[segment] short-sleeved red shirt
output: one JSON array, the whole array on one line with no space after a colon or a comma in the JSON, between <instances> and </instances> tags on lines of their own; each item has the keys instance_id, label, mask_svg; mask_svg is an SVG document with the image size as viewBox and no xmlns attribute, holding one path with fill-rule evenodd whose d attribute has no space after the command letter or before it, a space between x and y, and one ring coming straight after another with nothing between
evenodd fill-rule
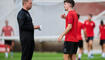
<instances>
[{"instance_id":1,"label":"short-sleeved red shirt","mask_svg":"<svg viewBox=\"0 0 105 60\"><path fill-rule=\"evenodd\" d=\"M95 24L93 21L86 20L84 23L84 26L86 30L86 33L87 37L93 37L94 36L94 32Z\"/></svg>"},{"instance_id":2,"label":"short-sleeved red shirt","mask_svg":"<svg viewBox=\"0 0 105 60\"><path fill-rule=\"evenodd\" d=\"M11 34L13 30L14 29L10 26L4 26L2 30L2 31L4 34L4 36L11 36Z\"/></svg>"},{"instance_id":3,"label":"short-sleeved red shirt","mask_svg":"<svg viewBox=\"0 0 105 60\"><path fill-rule=\"evenodd\" d=\"M84 24L82 22L78 21L78 37L77 35L78 39L78 40L82 40L82 37L81 32L83 28L84 30Z\"/></svg>"},{"instance_id":4,"label":"short-sleeved red shirt","mask_svg":"<svg viewBox=\"0 0 105 60\"><path fill-rule=\"evenodd\" d=\"M99 26L100 32L100 40L105 40L105 25L102 26L102 25Z\"/></svg>"},{"instance_id":5,"label":"short-sleeved red shirt","mask_svg":"<svg viewBox=\"0 0 105 60\"><path fill-rule=\"evenodd\" d=\"M66 17L66 29L68 25L68 24L72 24L72 28L71 29L65 36L65 41L76 42L78 42L77 36L77 32L78 22L78 18L77 13L73 10L71 11L69 11Z\"/></svg>"}]
</instances>

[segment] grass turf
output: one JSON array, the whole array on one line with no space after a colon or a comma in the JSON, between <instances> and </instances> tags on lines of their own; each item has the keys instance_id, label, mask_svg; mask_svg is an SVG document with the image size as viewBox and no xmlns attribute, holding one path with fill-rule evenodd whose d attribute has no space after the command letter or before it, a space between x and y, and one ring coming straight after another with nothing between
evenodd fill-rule
<instances>
[{"instance_id":1,"label":"grass turf","mask_svg":"<svg viewBox=\"0 0 105 60\"><path fill-rule=\"evenodd\" d=\"M53 53L43 52L45 53L39 52L35 52L33 55L33 56L32 60L63 60L63 56L62 58L63 54L61 53ZM14 53L14 57L12 58L9 53L9 57L7 58L6 59L4 53L0 53L0 60L21 60L21 53ZM81 60L105 60L105 59L101 58L101 55L100 54L96 54L95 53L94 58L90 59L87 58L87 55L83 54L83 55Z\"/></svg>"}]
</instances>

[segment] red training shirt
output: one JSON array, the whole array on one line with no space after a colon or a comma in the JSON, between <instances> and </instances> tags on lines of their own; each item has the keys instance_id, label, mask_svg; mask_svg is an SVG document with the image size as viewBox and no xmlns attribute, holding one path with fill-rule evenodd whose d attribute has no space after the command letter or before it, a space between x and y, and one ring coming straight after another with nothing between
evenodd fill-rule
<instances>
[{"instance_id":1,"label":"red training shirt","mask_svg":"<svg viewBox=\"0 0 105 60\"><path fill-rule=\"evenodd\" d=\"M4 26L2 30L2 31L4 34L4 36L11 36L11 34L13 30L11 26Z\"/></svg>"},{"instance_id":2,"label":"red training shirt","mask_svg":"<svg viewBox=\"0 0 105 60\"><path fill-rule=\"evenodd\" d=\"M105 40L105 25L102 26L102 25L99 26L100 32L100 40Z\"/></svg>"},{"instance_id":3,"label":"red training shirt","mask_svg":"<svg viewBox=\"0 0 105 60\"><path fill-rule=\"evenodd\" d=\"M73 10L71 11L69 11L66 17L66 29L68 25L68 24L72 24L72 28L71 29L65 36L65 41L76 42L78 42L77 36L77 32L78 22L78 18L77 13Z\"/></svg>"},{"instance_id":4,"label":"red training shirt","mask_svg":"<svg viewBox=\"0 0 105 60\"><path fill-rule=\"evenodd\" d=\"M82 40L81 30L84 29L84 24L82 22L78 21L78 37L77 35L78 40Z\"/></svg>"},{"instance_id":5,"label":"red training shirt","mask_svg":"<svg viewBox=\"0 0 105 60\"><path fill-rule=\"evenodd\" d=\"M86 20L84 23L84 26L86 30L86 33L87 37L93 37L94 36L94 32L95 24L93 21Z\"/></svg>"}]
</instances>

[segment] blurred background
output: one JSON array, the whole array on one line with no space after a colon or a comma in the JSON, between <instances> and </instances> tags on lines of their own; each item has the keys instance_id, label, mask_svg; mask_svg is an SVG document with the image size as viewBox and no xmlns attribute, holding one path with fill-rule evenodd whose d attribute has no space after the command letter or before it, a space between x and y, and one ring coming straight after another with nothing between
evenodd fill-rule
<instances>
[{"instance_id":1,"label":"blurred background","mask_svg":"<svg viewBox=\"0 0 105 60\"><path fill-rule=\"evenodd\" d=\"M41 31L37 30L35 30L35 36L34 34L35 38L35 43L36 43L35 47L36 45L35 51L42 52L63 52L63 41L60 43L57 42L57 39L60 34L64 31L65 27L65 21L60 17L62 13L63 14L68 12L65 12L64 8L64 4L63 1L65 0L33 0L33 6L31 10L29 11L31 15L33 20L33 24L36 25L41 25ZM88 20L88 14L93 14L93 16L92 20L95 22L96 26L94 31L95 33L94 41L93 46L93 52L96 53L101 53L101 48L99 44L99 34L98 36L99 30L99 25L101 20L103 20L105 23L105 0L75 0L76 2L76 4L74 8L77 12L78 13L81 15L79 20L82 22L84 22L87 18ZM15 41L15 45L13 51L16 52L20 52L21 50L20 42L19 37L19 32L17 20L17 14L22 7L22 0L0 0L0 33L1 35L2 27L5 26L5 20L8 20L9 21L9 25L13 27L14 32L14 36L9 37L1 36L0 37L0 44L4 44L4 40L7 39L13 40ZM86 45L85 40L84 41L84 53L87 53L87 49L85 45ZM4 48L0 48L2 52L3 49Z\"/></svg>"}]
</instances>

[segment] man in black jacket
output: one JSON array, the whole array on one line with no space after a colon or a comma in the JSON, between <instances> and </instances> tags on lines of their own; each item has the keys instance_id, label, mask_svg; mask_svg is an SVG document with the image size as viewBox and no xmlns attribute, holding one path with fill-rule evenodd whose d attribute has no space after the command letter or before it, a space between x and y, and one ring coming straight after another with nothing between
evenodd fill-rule
<instances>
[{"instance_id":1,"label":"man in black jacket","mask_svg":"<svg viewBox=\"0 0 105 60\"><path fill-rule=\"evenodd\" d=\"M31 9L32 5L32 0L23 0L23 7L19 12L17 16L17 18L19 26L20 40L22 48L22 55L21 60L31 60L32 58L33 53L34 49L34 29L40 29L40 26L33 26L32 19L28 11L29 10Z\"/></svg>"}]
</instances>

